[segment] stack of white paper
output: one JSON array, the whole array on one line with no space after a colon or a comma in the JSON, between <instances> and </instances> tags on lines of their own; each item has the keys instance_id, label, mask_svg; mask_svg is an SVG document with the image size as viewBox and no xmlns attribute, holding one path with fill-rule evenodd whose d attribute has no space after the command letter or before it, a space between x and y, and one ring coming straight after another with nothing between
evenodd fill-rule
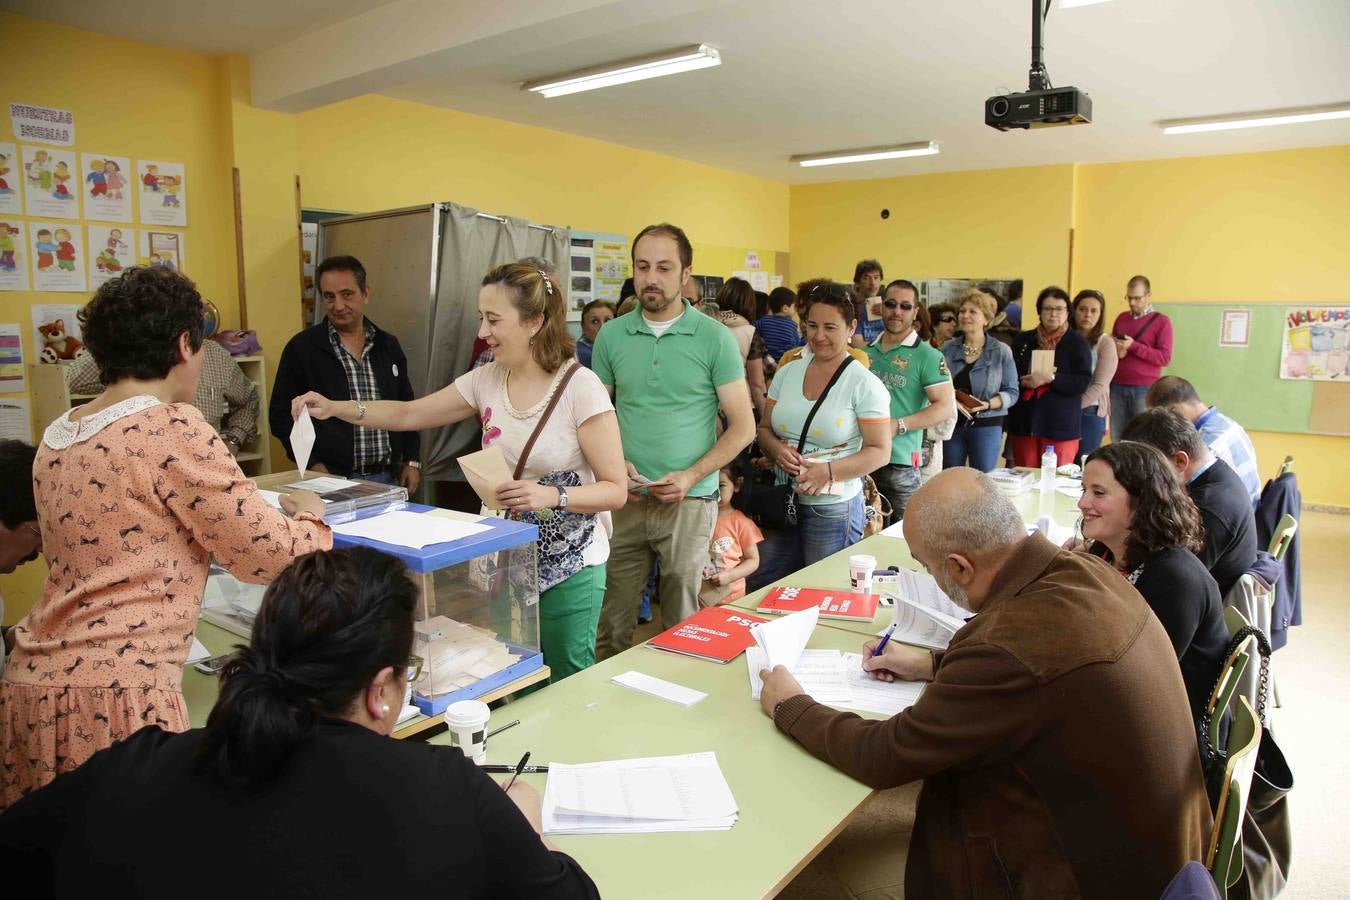
<instances>
[{"instance_id":1,"label":"stack of white paper","mask_svg":"<svg viewBox=\"0 0 1350 900\"><path fill-rule=\"evenodd\" d=\"M854 693L850 688L843 666L840 652L836 650L804 650L789 670L808 695L818 702L828 704L846 704L854 700ZM763 683L759 672L769 667L763 650L753 645L746 650L747 668L750 682L752 699L759 700Z\"/></svg>"},{"instance_id":2,"label":"stack of white paper","mask_svg":"<svg viewBox=\"0 0 1350 900\"><path fill-rule=\"evenodd\" d=\"M685 755L610 761L585 764L551 763L542 806L542 822L544 834L610 834L687 831L729 830L736 822L738 807L712 751Z\"/></svg>"},{"instance_id":3,"label":"stack of white paper","mask_svg":"<svg viewBox=\"0 0 1350 900\"><path fill-rule=\"evenodd\" d=\"M862 669L862 654L847 653L842 655L842 667L853 696L850 701L838 704L845 708L881 714L890 717L915 704L924 688L926 682L911 682L898 680L887 682L875 679Z\"/></svg>"},{"instance_id":4,"label":"stack of white paper","mask_svg":"<svg viewBox=\"0 0 1350 900\"><path fill-rule=\"evenodd\" d=\"M389 544L419 549L428 545L458 540L489 530L490 526L462 521L403 510L394 510L382 514L333 526L333 531L352 537L361 537Z\"/></svg>"}]
</instances>

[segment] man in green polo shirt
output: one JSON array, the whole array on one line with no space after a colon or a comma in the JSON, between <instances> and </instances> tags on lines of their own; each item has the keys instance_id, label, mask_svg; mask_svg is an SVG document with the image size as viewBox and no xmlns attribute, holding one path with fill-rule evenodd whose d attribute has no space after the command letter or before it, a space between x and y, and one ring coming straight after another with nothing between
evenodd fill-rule
<instances>
[{"instance_id":1,"label":"man in green polo shirt","mask_svg":"<svg viewBox=\"0 0 1350 900\"><path fill-rule=\"evenodd\" d=\"M597 659L607 658L631 647L641 595L655 558L660 563L660 604L663 624L669 628L696 612L717 508L718 474L753 438L755 426L743 361L733 335L721 322L694 310L680 294L692 271L692 246L683 231L674 225L662 224L645 227L632 243L633 278L639 306L599 331L592 356L593 370L614 397L632 492L625 507L615 512L604 602L598 630ZM718 407L726 413L727 427L717 436Z\"/></svg>"},{"instance_id":2,"label":"man in green polo shirt","mask_svg":"<svg viewBox=\"0 0 1350 900\"><path fill-rule=\"evenodd\" d=\"M887 286L882 304L883 332L865 348L871 362L871 371L881 379L891 395L891 413L896 429L890 463L871 473L879 491L887 497L892 509L892 521L900 520L911 497L920 485L920 452L924 428L931 427L955 415L954 391L950 374L942 353L920 338L915 326L919 305L917 288L912 282L899 278Z\"/></svg>"}]
</instances>

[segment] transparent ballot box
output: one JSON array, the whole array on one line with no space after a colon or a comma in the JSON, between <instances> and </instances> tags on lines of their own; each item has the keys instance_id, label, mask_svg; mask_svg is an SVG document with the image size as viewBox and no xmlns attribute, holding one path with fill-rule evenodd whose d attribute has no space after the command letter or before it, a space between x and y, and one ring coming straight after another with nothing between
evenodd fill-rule
<instances>
[{"instance_id":1,"label":"transparent ballot box","mask_svg":"<svg viewBox=\"0 0 1350 900\"><path fill-rule=\"evenodd\" d=\"M330 526L396 509L406 508L409 497L405 487L357 479L348 479L312 471L303 474L295 470L257 477L254 481L269 503L280 509L278 495L301 487L318 493L325 505L325 520Z\"/></svg>"}]
</instances>

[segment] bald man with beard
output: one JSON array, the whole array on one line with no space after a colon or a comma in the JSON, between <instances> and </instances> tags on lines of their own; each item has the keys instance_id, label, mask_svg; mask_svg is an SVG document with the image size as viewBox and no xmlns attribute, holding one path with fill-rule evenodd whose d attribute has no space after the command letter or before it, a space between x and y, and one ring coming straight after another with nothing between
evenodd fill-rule
<instances>
[{"instance_id":1,"label":"bald man with beard","mask_svg":"<svg viewBox=\"0 0 1350 900\"><path fill-rule=\"evenodd\" d=\"M1096 558L1059 549L1039 535L1028 536L1015 508L985 474L959 467L940 473L914 495L903 525L909 550L953 600L976 612L941 653L890 642L879 657L870 658L877 641L867 643L863 666L876 678L929 681L916 704L888 720L870 720L814 702L782 666L763 672L762 708L782 731L820 759L877 789L923 780L906 867L906 897L1051 897L1134 898L1158 896L1187 861L1200 859L1213 821L1204 790L1187 696L1168 636L1143 599L1123 577Z\"/></svg>"}]
</instances>

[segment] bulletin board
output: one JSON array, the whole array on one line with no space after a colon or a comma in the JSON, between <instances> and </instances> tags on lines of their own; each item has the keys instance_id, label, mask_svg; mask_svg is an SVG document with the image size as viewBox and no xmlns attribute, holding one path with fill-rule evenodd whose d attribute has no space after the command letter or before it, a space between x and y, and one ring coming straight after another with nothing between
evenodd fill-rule
<instances>
[{"instance_id":1,"label":"bulletin board","mask_svg":"<svg viewBox=\"0 0 1350 900\"><path fill-rule=\"evenodd\" d=\"M1174 357L1164 373L1183 377L1194 384L1201 398L1243 424L1249 430L1291 433L1350 435L1350 383L1294 381L1280 378L1280 367L1284 313L1291 303L1273 304L1155 304L1155 308L1171 318L1174 331ZM1220 346L1221 317L1224 309L1250 309L1251 317L1246 347Z\"/></svg>"}]
</instances>

